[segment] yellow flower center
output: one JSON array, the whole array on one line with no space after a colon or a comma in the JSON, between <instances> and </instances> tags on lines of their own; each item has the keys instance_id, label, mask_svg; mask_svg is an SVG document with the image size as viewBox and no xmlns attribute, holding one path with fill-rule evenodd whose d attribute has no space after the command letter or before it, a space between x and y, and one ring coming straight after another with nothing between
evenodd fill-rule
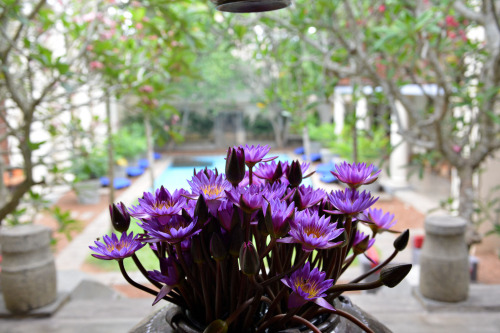
<instances>
[{"instance_id":1,"label":"yellow flower center","mask_svg":"<svg viewBox=\"0 0 500 333\"><path fill-rule=\"evenodd\" d=\"M319 291L317 288L318 287L315 281L311 282L301 278L294 280L295 287L298 289L299 288L303 291L309 295L306 297L310 299L313 298L317 295Z\"/></svg>"},{"instance_id":2,"label":"yellow flower center","mask_svg":"<svg viewBox=\"0 0 500 333\"><path fill-rule=\"evenodd\" d=\"M125 247L126 247L130 244L127 242L120 242L116 244L108 244L107 247L108 251L118 250L118 251Z\"/></svg>"},{"instance_id":3,"label":"yellow flower center","mask_svg":"<svg viewBox=\"0 0 500 333\"><path fill-rule=\"evenodd\" d=\"M322 234L320 230L317 229L319 228L312 226L306 226L304 229L305 235L306 233L309 237L311 234L314 238L318 238L322 236Z\"/></svg>"},{"instance_id":4,"label":"yellow flower center","mask_svg":"<svg viewBox=\"0 0 500 333\"><path fill-rule=\"evenodd\" d=\"M154 207L157 209L169 208L173 206L174 204L173 202L167 201L163 201L161 202L155 202Z\"/></svg>"},{"instance_id":5,"label":"yellow flower center","mask_svg":"<svg viewBox=\"0 0 500 333\"><path fill-rule=\"evenodd\" d=\"M202 188L203 193L208 196L216 196L220 194L224 191L224 188L222 186L218 185L207 185Z\"/></svg>"}]
</instances>

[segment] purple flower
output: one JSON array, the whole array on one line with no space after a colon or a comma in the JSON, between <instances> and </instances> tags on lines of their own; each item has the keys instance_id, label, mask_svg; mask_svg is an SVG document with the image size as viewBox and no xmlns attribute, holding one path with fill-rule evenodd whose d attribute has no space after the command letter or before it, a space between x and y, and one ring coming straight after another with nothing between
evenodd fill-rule
<instances>
[{"instance_id":1,"label":"purple flower","mask_svg":"<svg viewBox=\"0 0 500 333\"><path fill-rule=\"evenodd\" d=\"M180 282L182 277L181 272L179 268L172 257L167 258L160 258L160 271L155 270L153 271L148 271L148 274L152 279L164 284L165 284L159 292L152 305L154 305L162 299Z\"/></svg>"},{"instance_id":2,"label":"purple flower","mask_svg":"<svg viewBox=\"0 0 500 333\"><path fill-rule=\"evenodd\" d=\"M122 201L118 204L114 204L109 205L110 216L111 218L112 224L116 231L122 232L122 233L127 231L130 225L130 221L131 219L128 211L126 207Z\"/></svg>"},{"instance_id":3,"label":"purple flower","mask_svg":"<svg viewBox=\"0 0 500 333\"><path fill-rule=\"evenodd\" d=\"M238 206L244 211L248 213L252 213L256 211L262 207L264 201L263 196L267 193L262 190L262 186L254 184L244 188L240 187L233 188L229 191L226 191L227 197L229 200Z\"/></svg>"},{"instance_id":4,"label":"purple flower","mask_svg":"<svg viewBox=\"0 0 500 333\"><path fill-rule=\"evenodd\" d=\"M191 187L192 192L193 196L197 196L202 195L206 202L210 212L212 215L216 216L218 207L219 207L222 198L226 197L225 191L232 188L231 184L226 180L224 179L222 174L218 175L214 173L209 174L209 178L206 174L201 172L192 177L192 180L188 182Z\"/></svg>"},{"instance_id":5,"label":"purple flower","mask_svg":"<svg viewBox=\"0 0 500 333\"><path fill-rule=\"evenodd\" d=\"M358 216L358 220L369 223L369 227L370 227L374 235L382 231L386 231L390 228L395 225L397 221L394 218L394 214L388 213L390 212L384 213L382 209L370 208Z\"/></svg>"},{"instance_id":6,"label":"purple flower","mask_svg":"<svg viewBox=\"0 0 500 333\"><path fill-rule=\"evenodd\" d=\"M279 238L284 236L288 231L290 227L290 221L294 220L295 206L293 202L289 205L284 201L280 201L279 199L275 199L270 201L268 206L265 212L265 217L266 227L269 234L274 238Z\"/></svg>"},{"instance_id":7,"label":"purple flower","mask_svg":"<svg viewBox=\"0 0 500 333\"><path fill-rule=\"evenodd\" d=\"M344 191L340 190L334 191L327 195L328 201L337 209L332 211L325 210L325 212L333 214L341 214L354 215L366 209L375 203L379 199L372 197L370 192L364 191L361 193L354 189L350 188L346 188Z\"/></svg>"},{"instance_id":8,"label":"purple flower","mask_svg":"<svg viewBox=\"0 0 500 333\"><path fill-rule=\"evenodd\" d=\"M302 175L306 175L302 177L304 179L310 177L316 171L313 171L307 174L306 173L310 166L310 163L306 162L302 162L300 165L300 170L301 168ZM287 174L289 172L290 164L288 161L286 161L282 163L283 170L283 174Z\"/></svg>"},{"instance_id":9,"label":"purple flower","mask_svg":"<svg viewBox=\"0 0 500 333\"><path fill-rule=\"evenodd\" d=\"M280 161L277 164L275 160L270 163L264 163L260 164L254 172L254 173L257 177L265 180L271 183L273 183L281 179L284 173L284 170Z\"/></svg>"},{"instance_id":10,"label":"purple flower","mask_svg":"<svg viewBox=\"0 0 500 333\"><path fill-rule=\"evenodd\" d=\"M314 189L310 186L307 187L303 185L298 187L293 196L293 200L298 210L301 211L310 207L314 206L324 198L326 197L326 192L322 189Z\"/></svg>"},{"instance_id":11,"label":"purple flower","mask_svg":"<svg viewBox=\"0 0 500 333\"><path fill-rule=\"evenodd\" d=\"M357 163L350 164L346 162L342 162L341 164L335 165L336 171L331 171L332 174L340 181L347 184L352 188L357 188L362 185L370 184L377 180L379 173L380 175L381 169L372 174L375 168L375 166L371 164L368 166L364 163Z\"/></svg>"},{"instance_id":12,"label":"purple flower","mask_svg":"<svg viewBox=\"0 0 500 333\"><path fill-rule=\"evenodd\" d=\"M156 190L155 194L144 192L143 198L138 198L139 204L138 206L133 206L130 210L130 214L135 218L143 220L157 219L159 223L164 224L168 222L172 216L179 213L186 202L186 198L183 196L187 193L184 189L177 190L172 194L161 185L161 188Z\"/></svg>"},{"instance_id":13,"label":"purple flower","mask_svg":"<svg viewBox=\"0 0 500 333\"><path fill-rule=\"evenodd\" d=\"M183 241L202 231L196 228L197 217L191 220L186 219L183 215L173 215L167 224L161 224L155 219L139 224L144 230L148 232L146 242L167 242L171 244L175 244Z\"/></svg>"},{"instance_id":14,"label":"purple flower","mask_svg":"<svg viewBox=\"0 0 500 333\"><path fill-rule=\"evenodd\" d=\"M325 272L320 272L317 267L310 271L310 262L307 262L302 269L297 270L288 277L281 279L282 283L293 290L288 300L288 308L297 308L309 302L313 302L334 312L335 310L332 305L327 302L324 298L326 295L326 291L333 286L333 280L331 279L325 280L326 274Z\"/></svg>"},{"instance_id":15,"label":"purple flower","mask_svg":"<svg viewBox=\"0 0 500 333\"><path fill-rule=\"evenodd\" d=\"M250 182L249 175L249 171L247 170L244 178L239 184L240 187L244 187L248 186ZM255 185L261 185L265 184L265 180L262 179L257 177L252 177L252 183Z\"/></svg>"},{"instance_id":16,"label":"purple flower","mask_svg":"<svg viewBox=\"0 0 500 333\"><path fill-rule=\"evenodd\" d=\"M225 230L230 231L235 227L238 222L242 223L241 222L242 219L240 215L241 209L235 208L233 203L229 201L223 201L219 207L218 212L218 218L221 225Z\"/></svg>"},{"instance_id":17,"label":"purple flower","mask_svg":"<svg viewBox=\"0 0 500 333\"><path fill-rule=\"evenodd\" d=\"M118 260L126 258L131 256L138 250L142 248L145 244L141 243L141 242L136 235L135 238L132 231L127 236L127 232L123 232L119 240L114 232L111 236L105 235L103 238L103 243L95 240L95 246L88 246L91 250L96 252L100 254L92 254L92 256L99 259L108 260Z\"/></svg>"},{"instance_id":18,"label":"purple flower","mask_svg":"<svg viewBox=\"0 0 500 333\"><path fill-rule=\"evenodd\" d=\"M289 237L278 239L277 242L286 243L297 243L302 244L302 249L307 252L309 252L315 249L326 249L334 247L341 244L343 242L331 242L343 233L344 229L337 229L337 223L330 224L330 217L319 216L317 212L310 213L307 209L296 213L294 221L290 221L291 228L289 232Z\"/></svg>"},{"instance_id":19,"label":"purple flower","mask_svg":"<svg viewBox=\"0 0 500 333\"><path fill-rule=\"evenodd\" d=\"M365 235L364 233L357 230L354 238L352 247L355 254L361 254L365 252L367 250L375 243L375 239L374 238L370 239L369 235Z\"/></svg>"},{"instance_id":20,"label":"purple flower","mask_svg":"<svg viewBox=\"0 0 500 333\"><path fill-rule=\"evenodd\" d=\"M253 145L251 146L246 145L244 146L239 146L244 149L245 157L245 164L250 168L254 166L256 164L260 162L268 162L273 160L277 158L278 156L267 158L264 159L265 155L270 151L270 147L268 145L262 146L259 145L255 146Z\"/></svg>"},{"instance_id":21,"label":"purple flower","mask_svg":"<svg viewBox=\"0 0 500 333\"><path fill-rule=\"evenodd\" d=\"M225 171L226 173L226 178L232 185L236 187L242 181L245 176L245 150L241 147L237 147L233 148L229 148L227 154Z\"/></svg>"}]
</instances>

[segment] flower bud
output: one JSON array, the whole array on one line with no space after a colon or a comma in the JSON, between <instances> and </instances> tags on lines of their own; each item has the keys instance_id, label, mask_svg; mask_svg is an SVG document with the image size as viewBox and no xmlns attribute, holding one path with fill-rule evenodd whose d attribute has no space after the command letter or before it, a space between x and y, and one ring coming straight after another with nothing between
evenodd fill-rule
<instances>
[{"instance_id":1,"label":"flower bud","mask_svg":"<svg viewBox=\"0 0 500 333\"><path fill-rule=\"evenodd\" d=\"M354 254L359 255L364 253L369 247L369 240L370 242L369 236L364 237L359 243L353 246L353 250Z\"/></svg>"},{"instance_id":2,"label":"flower bud","mask_svg":"<svg viewBox=\"0 0 500 333\"><path fill-rule=\"evenodd\" d=\"M301 167L301 166L298 160L292 162L287 171L287 178L292 188L300 185L303 179Z\"/></svg>"},{"instance_id":3,"label":"flower bud","mask_svg":"<svg viewBox=\"0 0 500 333\"><path fill-rule=\"evenodd\" d=\"M128 211L123 202L118 203L120 204L115 204L109 205L110 216L111 218L112 224L115 230L122 233L127 231L130 225L131 218Z\"/></svg>"},{"instance_id":4,"label":"flower bud","mask_svg":"<svg viewBox=\"0 0 500 333\"><path fill-rule=\"evenodd\" d=\"M208 207L204 198L203 195L200 195L197 200L197 202L194 211L194 216L198 217L197 226L198 228L202 228L208 220L210 216L209 212Z\"/></svg>"},{"instance_id":5,"label":"flower bud","mask_svg":"<svg viewBox=\"0 0 500 333\"><path fill-rule=\"evenodd\" d=\"M396 238L393 244L395 249L398 251L403 251L406 247L408 243L409 239L409 229L407 229Z\"/></svg>"},{"instance_id":6,"label":"flower bud","mask_svg":"<svg viewBox=\"0 0 500 333\"><path fill-rule=\"evenodd\" d=\"M216 319L218 320L215 320L208 325L203 332L204 333L225 333L228 331L228 327L226 322L220 319Z\"/></svg>"},{"instance_id":7,"label":"flower bud","mask_svg":"<svg viewBox=\"0 0 500 333\"><path fill-rule=\"evenodd\" d=\"M218 234L219 233L213 233L210 242L210 252L213 258L217 261L223 260L227 256L228 252L221 238Z\"/></svg>"},{"instance_id":8,"label":"flower bud","mask_svg":"<svg viewBox=\"0 0 500 333\"><path fill-rule=\"evenodd\" d=\"M276 182L277 181L282 177L283 173L282 165L280 160L277 165L276 169L272 177L271 182L272 183Z\"/></svg>"},{"instance_id":9,"label":"flower bud","mask_svg":"<svg viewBox=\"0 0 500 333\"><path fill-rule=\"evenodd\" d=\"M380 273L380 281L386 286L392 288L399 284L406 276L410 271L412 267L412 264L400 264L402 265L387 266L382 269Z\"/></svg>"},{"instance_id":10,"label":"flower bud","mask_svg":"<svg viewBox=\"0 0 500 333\"><path fill-rule=\"evenodd\" d=\"M245 242L241 245L239 256L240 268L243 273L248 276L254 276L259 272L260 268L260 263L259 256L252 242Z\"/></svg>"},{"instance_id":11,"label":"flower bud","mask_svg":"<svg viewBox=\"0 0 500 333\"><path fill-rule=\"evenodd\" d=\"M235 188L242 181L245 176L245 157L243 148L240 147L236 148L231 148L229 147L226 160L226 178Z\"/></svg>"}]
</instances>

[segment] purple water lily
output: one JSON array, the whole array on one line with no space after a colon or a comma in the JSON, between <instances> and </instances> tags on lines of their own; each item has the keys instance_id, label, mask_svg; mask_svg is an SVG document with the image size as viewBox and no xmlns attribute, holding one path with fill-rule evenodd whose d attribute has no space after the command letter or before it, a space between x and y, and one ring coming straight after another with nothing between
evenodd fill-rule
<instances>
[{"instance_id":1,"label":"purple water lily","mask_svg":"<svg viewBox=\"0 0 500 333\"><path fill-rule=\"evenodd\" d=\"M295 193L292 198L296 205L297 209L301 211L310 207L314 206L326 197L326 192L322 189L314 189L310 186L301 185L296 189Z\"/></svg>"},{"instance_id":2,"label":"purple water lily","mask_svg":"<svg viewBox=\"0 0 500 333\"><path fill-rule=\"evenodd\" d=\"M290 227L290 222L294 220L295 207L294 203L288 204L284 201L277 199L273 199L275 200L270 201L268 206L265 212L265 220L268 233L274 238L279 238L285 236L288 231Z\"/></svg>"},{"instance_id":3,"label":"purple water lily","mask_svg":"<svg viewBox=\"0 0 500 333\"><path fill-rule=\"evenodd\" d=\"M256 211L262 207L264 201L263 196L265 196L266 192L261 190L264 188L259 185L251 185L244 188L241 187L233 188L229 191L226 191L227 196L228 200L232 202L238 206L244 211L248 213L252 213Z\"/></svg>"},{"instance_id":4,"label":"purple water lily","mask_svg":"<svg viewBox=\"0 0 500 333\"><path fill-rule=\"evenodd\" d=\"M335 311L334 307L323 298L327 295L326 292L332 286L334 281L331 279L325 280L326 274L325 272L320 272L316 266L311 272L309 261L302 268L297 270L288 277L281 279L281 282L294 291L290 295L288 301L288 308L297 308L309 302L313 302L332 311Z\"/></svg>"},{"instance_id":5,"label":"purple water lily","mask_svg":"<svg viewBox=\"0 0 500 333\"><path fill-rule=\"evenodd\" d=\"M160 271L155 270L153 271L148 271L148 274L152 279L164 284L165 284L159 292L152 305L154 305L166 296L176 285L180 283L182 276L178 264L176 264L173 258L169 257L170 258L160 258L159 261L160 267Z\"/></svg>"},{"instance_id":6,"label":"purple water lily","mask_svg":"<svg viewBox=\"0 0 500 333\"><path fill-rule=\"evenodd\" d=\"M362 185L370 184L377 180L381 170L375 171L375 166L371 164L368 167L366 163L357 163L350 164L346 162L342 162L341 164L335 165L336 171L331 171L332 174L340 181L347 184L350 188L357 188Z\"/></svg>"},{"instance_id":7,"label":"purple water lily","mask_svg":"<svg viewBox=\"0 0 500 333\"><path fill-rule=\"evenodd\" d=\"M224 178L222 174L217 175L214 173L209 174L209 178L206 174L201 172L192 177L191 181L187 181L191 187L192 193L192 198L202 195L204 198L211 214L215 216L221 201L226 195L225 191L232 188L231 184Z\"/></svg>"},{"instance_id":8,"label":"purple water lily","mask_svg":"<svg viewBox=\"0 0 500 333\"><path fill-rule=\"evenodd\" d=\"M144 230L148 232L146 242L167 242L171 244L176 244L200 232L202 230L196 228L197 217L188 220L183 215L173 215L167 224L161 224L155 219L139 224Z\"/></svg>"},{"instance_id":9,"label":"purple water lily","mask_svg":"<svg viewBox=\"0 0 500 333\"><path fill-rule=\"evenodd\" d=\"M277 164L274 160L269 163L262 163L254 170L254 174L259 178L263 179L269 182L269 183L273 183L279 180L287 179L286 178L282 178L284 174L282 163L279 161Z\"/></svg>"},{"instance_id":10,"label":"purple water lily","mask_svg":"<svg viewBox=\"0 0 500 333\"><path fill-rule=\"evenodd\" d=\"M331 242L343 233L344 229L337 229L337 223L330 223L330 217L319 216L317 212L312 213L307 210L296 213L295 220L290 222L291 228L289 232L289 237L278 239L277 242L286 243L297 243L302 244L302 249L307 252L317 249L328 249L342 244L342 242Z\"/></svg>"},{"instance_id":11,"label":"purple water lily","mask_svg":"<svg viewBox=\"0 0 500 333\"><path fill-rule=\"evenodd\" d=\"M142 248L145 244L138 239L138 235L134 236L132 231L128 234L125 232L121 234L120 240L114 233L110 236L106 235L103 238L103 242L95 241L95 246L88 246L91 250L96 252L100 254L92 254L92 256L99 259L108 260L120 260L131 256L138 250Z\"/></svg>"},{"instance_id":12,"label":"purple water lily","mask_svg":"<svg viewBox=\"0 0 500 333\"><path fill-rule=\"evenodd\" d=\"M245 164L250 168L256 164L260 162L268 162L273 160L277 158L278 156L271 157L267 158L263 158L270 152L270 148L268 145L260 146L260 144L256 146L252 145L252 146L245 145L240 147L244 149L245 157Z\"/></svg>"},{"instance_id":13,"label":"purple water lily","mask_svg":"<svg viewBox=\"0 0 500 333\"><path fill-rule=\"evenodd\" d=\"M371 229L374 235L382 231L386 231L396 224L397 220L394 220L394 214L384 213L382 209L370 208L361 213L358 217L358 221L359 220L363 222L368 222Z\"/></svg>"},{"instance_id":14,"label":"purple water lily","mask_svg":"<svg viewBox=\"0 0 500 333\"><path fill-rule=\"evenodd\" d=\"M325 212L333 214L341 214L354 215L359 213L370 207L372 205L378 200L378 197L374 199L368 191L359 192L355 189L347 188L345 190L341 190L333 191L329 194L327 194L327 200L337 209L331 211L326 209Z\"/></svg>"},{"instance_id":15,"label":"purple water lily","mask_svg":"<svg viewBox=\"0 0 500 333\"><path fill-rule=\"evenodd\" d=\"M184 189L179 190L175 190L173 194L172 194L161 185L161 188L156 190L154 195L148 192L144 192L143 197L138 199L140 205L131 207L130 211L130 215L138 219L144 220L157 219L159 223L164 224L168 222L172 216L179 213L186 202L186 198L183 196L187 193Z\"/></svg>"},{"instance_id":16,"label":"purple water lily","mask_svg":"<svg viewBox=\"0 0 500 333\"><path fill-rule=\"evenodd\" d=\"M354 254L361 254L363 253L371 247L375 243L375 239L374 238L370 238L368 234L365 235L364 233L358 230L357 229L353 242L352 246Z\"/></svg>"}]
</instances>

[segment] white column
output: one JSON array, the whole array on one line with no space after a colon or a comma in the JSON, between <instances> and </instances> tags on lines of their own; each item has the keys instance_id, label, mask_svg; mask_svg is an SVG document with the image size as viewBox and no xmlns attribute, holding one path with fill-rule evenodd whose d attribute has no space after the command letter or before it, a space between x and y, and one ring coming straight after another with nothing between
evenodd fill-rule
<instances>
[{"instance_id":1,"label":"white column","mask_svg":"<svg viewBox=\"0 0 500 333\"><path fill-rule=\"evenodd\" d=\"M343 100L341 96L338 92L334 92L333 96L334 120L335 125L334 132L336 135L340 135L344 126L345 110L345 105Z\"/></svg>"},{"instance_id":2,"label":"white column","mask_svg":"<svg viewBox=\"0 0 500 333\"><path fill-rule=\"evenodd\" d=\"M356 125L357 129L366 130L368 127L368 122L367 115L368 111L367 100L365 97L360 97L356 103L356 117L357 115Z\"/></svg>"},{"instance_id":3,"label":"white column","mask_svg":"<svg viewBox=\"0 0 500 333\"><path fill-rule=\"evenodd\" d=\"M403 187L407 186L407 168L409 161L409 145L404 141L402 136L398 133L399 127L395 114L391 114L391 129L390 142L393 149L390 156L390 177L391 185L395 187ZM408 119L406 111L401 103L397 100L396 105L396 109L402 126L408 127Z\"/></svg>"}]
</instances>

